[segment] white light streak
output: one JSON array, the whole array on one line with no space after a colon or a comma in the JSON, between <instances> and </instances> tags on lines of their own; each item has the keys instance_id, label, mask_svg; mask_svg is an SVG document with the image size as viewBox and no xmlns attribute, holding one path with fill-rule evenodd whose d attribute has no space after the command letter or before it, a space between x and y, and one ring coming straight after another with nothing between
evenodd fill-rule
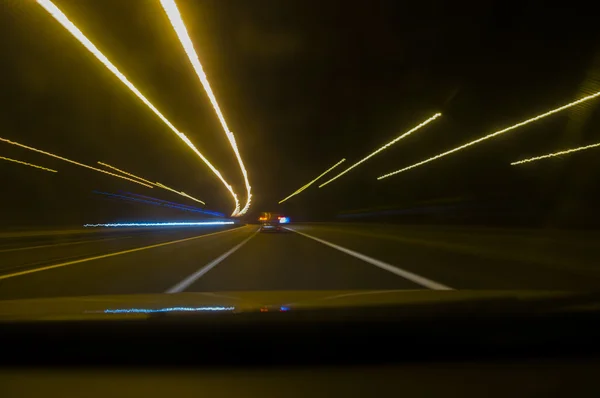
<instances>
[{"instance_id":1,"label":"white light streak","mask_svg":"<svg viewBox=\"0 0 600 398\"><path fill-rule=\"evenodd\" d=\"M87 228L106 227L139 227L172 226L196 226L219 225L230 225L235 223L232 221L214 221L210 222L151 222L143 223L145 222L137 223L116 223L94 224L84 224L83 226Z\"/></svg>"},{"instance_id":2,"label":"white light streak","mask_svg":"<svg viewBox=\"0 0 600 398\"><path fill-rule=\"evenodd\" d=\"M68 19L64 13L49 0L35 0L66 29L89 51L126 86L147 106L183 141L192 149L222 182L235 200L235 208L234 213L239 212L239 202L232 188L213 165L209 161L191 142L183 133L179 132L169 120L159 112L157 108L147 99L142 94L118 69L115 65L111 63L105 55Z\"/></svg>"},{"instance_id":3,"label":"white light streak","mask_svg":"<svg viewBox=\"0 0 600 398\"><path fill-rule=\"evenodd\" d=\"M441 113L436 113L434 115L393 140L370 154L345 170L331 179L320 185L319 189L335 180L367 160L372 157L376 155L409 135L423 127L436 119L441 116Z\"/></svg>"},{"instance_id":4,"label":"white light streak","mask_svg":"<svg viewBox=\"0 0 600 398\"><path fill-rule=\"evenodd\" d=\"M243 215L248 211L251 200L251 188L247 171L244 165L234 136L227 124L219 106L195 49L181 15L174 0L161 0L161 4L171 23L187 56L193 67L212 105L226 135L235 154L244 178L245 185L247 192L247 201L244 207L233 215Z\"/></svg>"},{"instance_id":5,"label":"white light streak","mask_svg":"<svg viewBox=\"0 0 600 398\"><path fill-rule=\"evenodd\" d=\"M46 171L51 172L57 173L57 171L52 169L47 168L33 164L22 161L17 160L5 157L0 156L0 159L16 163L28 166Z\"/></svg>"},{"instance_id":6,"label":"white light streak","mask_svg":"<svg viewBox=\"0 0 600 398\"><path fill-rule=\"evenodd\" d=\"M377 178L379 181L386 178L411 169L438 159L476 144L495 137L517 128L531 123L554 114L572 107L600 96L600 92L587 96L575 101L555 109L549 111L498 131L485 136L450 150L437 155L425 160L404 168L381 176Z\"/></svg>"},{"instance_id":7,"label":"white light streak","mask_svg":"<svg viewBox=\"0 0 600 398\"><path fill-rule=\"evenodd\" d=\"M530 158L510 163L512 165L517 165L531 162L543 159L564 155L584 150L600 147L600 143L595 143L597 144L593 144L581 147L566 150L558 152L540 156Z\"/></svg>"},{"instance_id":8,"label":"white light streak","mask_svg":"<svg viewBox=\"0 0 600 398\"><path fill-rule=\"evenodd\" d=\"M345 158L344 158L331 167L314 179L287 197L280 201L279 200L279 204L280 204L286 201L292 197L300 193L311 185L323 176L338 166L346 160Z\"/></svg>"}]
</instances>

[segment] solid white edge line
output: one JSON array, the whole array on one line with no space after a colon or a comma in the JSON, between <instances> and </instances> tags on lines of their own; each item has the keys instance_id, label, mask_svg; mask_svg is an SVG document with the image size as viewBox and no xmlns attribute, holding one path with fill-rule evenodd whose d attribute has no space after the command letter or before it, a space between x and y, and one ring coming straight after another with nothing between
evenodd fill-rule
<instances>
[{"instance_id":1,"label":"solid white edge line","mask_svg":"<svg viewBox=\"0 0 600 398\"><path fill-rule=\"evenodd\" d=\"M258 229L256 232L223 254L213 260L206 265L177 284L169 289L164 292L170 294L179 293L183 291L192 284L236 251L240 248L258 233Z\"/></svg>"},{"instance_id":2,"label":"solid white edge line","mask_svg":"<svg viewBox=\"0 0 600 398\"><path fill-rule=\"evenodd\" d=\"M335 249L371 264L401 277L424 287L434 290L453 290L453 289L445 285L436 282L413 273L384 262L362 254L324 240L290 228L286 227L286 229Z\"/></svg>"},{"instance_id":3,"label":"solid white edge line","mask_svg":"<svg viewBox=\"0 0 600 398\"><path fill-rule=\"evenodd\" d=\"M220 231L213 233L196 236L188 238L151 245L108 254L76 260L58 264L28 270L4 275L0 275L0 280L7 279L9 278L28 274L47 270L66 266L95 260L144 250L192 240L238 230L246 226L243 226L223 231Z\"/></svg>"}]
</instances>

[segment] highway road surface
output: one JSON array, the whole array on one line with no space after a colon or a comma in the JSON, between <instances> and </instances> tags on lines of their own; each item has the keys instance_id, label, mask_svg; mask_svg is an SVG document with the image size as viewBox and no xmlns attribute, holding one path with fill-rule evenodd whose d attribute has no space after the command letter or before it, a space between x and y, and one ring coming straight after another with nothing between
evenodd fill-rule
<instances>
[{"instance_id":1,"label":"highway road surface","mask_svg":"<svg viewBox=\"0 0 600 398\"><path fill-rule=\"evenodd\" d=\"M28 298L124 294L235 291L316 290L465 289L504 290L595 290L600 288L600 248L596 243L600 237L580 232L567 232L476 228L399 226L316 223L312 224L292 224L282 233L259 233L257 225L218 226L212 227L129 230L109 229L84 233L0 235L0 300Z\"/></svg>"}]
</instances>

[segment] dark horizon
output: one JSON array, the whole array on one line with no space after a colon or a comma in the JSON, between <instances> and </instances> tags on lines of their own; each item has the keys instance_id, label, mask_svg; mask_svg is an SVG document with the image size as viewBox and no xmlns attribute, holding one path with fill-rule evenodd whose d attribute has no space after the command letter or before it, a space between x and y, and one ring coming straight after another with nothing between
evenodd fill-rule
<instances>
[{"instance_id":1,"label":"dark horizon","mask_svg":"<svg viewBox=\"0 0 600 398\"><path fill-rule=\"evenodd\" d=\"M482 203L500 203L507 213L505 220L519 225L524 208L537 225L568 226L599 224L595 204L600 197L598 149L520 166L509 166L515 160L600 142L595 126L600 116L596 99L429 164L378 182L375 178L600 90L600 49L592 15L577 7L541 8L530 2L517 8L500 2L481 2L475 7L441 2L405 4L383 0L360 6L345 2L267 1L254 2L182 1L178 4L216 97L239 146L253 189L253 203L247 219L254 219L260 211L276 210L299 220L331 220L361 209L412 209L427 203L451 199L474 206L461 217L394 217L399 221L473 223L497 222L487 214L477 216ZM205 201L209 210L230 214L234 203L218 179L185 145L61 26L34 2L9 1L0 16L3 50L11 59L2 65L2 137L94 166L100 161L181 190ZM212 108L160 5L139 2L58 0L56 4L181 131L185 133L233 185L243 205L246 196L241 172ZM1 196L4 227L55 225L135 219L194 219L196 215L141 204L133 205L99 198L92 191L115 192L126 191L189 205L198 204L165 190L146 188L0 142L0 155L59 170L54 174L2 161L0 171L7 194ZM327 179L437 112L443 116L325 187L315 185L281 205L276 204L343 157L348 161L320 181Z\"/></svg>"}]
</instances>

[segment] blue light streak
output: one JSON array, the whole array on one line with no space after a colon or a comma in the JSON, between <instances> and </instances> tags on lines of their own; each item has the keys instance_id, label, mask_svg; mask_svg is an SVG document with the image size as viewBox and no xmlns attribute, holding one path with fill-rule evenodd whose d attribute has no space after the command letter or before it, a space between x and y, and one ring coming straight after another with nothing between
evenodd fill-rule
<instances>
[{"instance_id":1,"label":"blue light streak","mask_svg":"<svg viewBox=\"0 0 600 398\"><path fill-rule=\"evenodd\" d=\"M152 200L144 200L127 196L104 192L98 191L93 191L93 193L99 194L119 199L136 202L177 209L187 211L218 216L223 218L225 214L216 212L201 209L196 207L184 205L172 202L165 201L158 199L141 195L131 194L133 195Z\"/></svg>"},{"instance_id":2,"label":"blue light streak","mask_svg":"<svg viewBox=\"0 0 600 398\"><path fill-rule=\"evenodd\" d=\"M121 193L147 199L150 199L160 203L161 204L165 203L186 208L200 212L213 215L219 217L225 217L226 214L213 211L202 209L196 207L169 201L164 200L143 195L133 193L129 192L121 192ZM136 199L134 198L128 198L131 199Z\"/></svg>"},{"instance_id":3,"label":"blue light streak","mask_svg":"<svg viewBox=\"0 0 600 398\"><path fill-rule=\"evenodd\" d=\"M103 312L109 314L144 313L144 314L151 313L182 312L210 312L231 311L235 310L235 307L211 306L205 307L172 307L153 309L135 308L113 309L107 309Z\"/></svg>"},{"instance_id":4,"label":"blue light streak","mask_svg":"<svg viewBox=\"0 0 600 398\"><path fill-rule=\"evenodd\" d=\"M286 224L290 222L290 221L289 217L283 217L279 218L279 223L282 224Z\"/></svg>"},{"instance_id":5,"label":"blue light streak","mask_svg":"<svg viewBox=\"0 0 600 398\"><path fill-rule=\"evenodd\" d=\"M207 222L142 222L120 223L93 224L86 224L82 225L86 228L105 227L149 227L178 226L199 226L222 225L231 225L236 223L233 221L209 221Z\"/></svg>"}]
</instances>

